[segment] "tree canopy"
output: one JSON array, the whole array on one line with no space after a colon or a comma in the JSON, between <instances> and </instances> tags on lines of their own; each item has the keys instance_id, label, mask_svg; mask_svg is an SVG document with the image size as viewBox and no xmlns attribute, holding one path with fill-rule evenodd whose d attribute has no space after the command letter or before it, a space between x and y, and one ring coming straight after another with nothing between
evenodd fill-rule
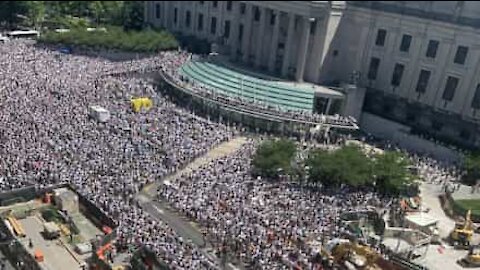
<instances>
[{"instance_id":1,"label":"tree canopy","mask_svg":"<svg viewBox=\"0 0 480 270\"><path fill-rule=\"evenodd\" d=\"M123 26L127 30L140 30L143 26L143 9L144 1L0 1L0 23L4 24L7 28L12 29L18 24L22 23L26 26L35 27L40 27L44 21L57 27L70 27L64 24L69 21L68 18L86 19L88 23L94 26L103 25L110 25Z\"/></svg>"},{"instance_id":2,"label":"tree canopy","mask_svg":"<svg viewBox=\"0 0 480 270\"><path fill-rule=\"evenodd\" d=\"M351 145L353 146L346 146L334 151L314 150L310 153L306 163L308 167L309 181L318 182L330 187L335 187L344 184L355 187L366 186L373 186L379 191L383 193L397 194L401 192L412 182L413 178L408 169L410 164L407 158L400 153L391 151L387 151L372 158L367 157L360 147Z\"/></svg>"},{"instance_id":3,"label":"tree canopy","mask_svg":"<svg viewBox=\"0 0 480 270\"><path fill-rule=\"evenodd\" d=\"M374 178L376 182L376 186L381 192L386 193L392 193L397 194L403 191L406 187L412 183L413 179L413 175L409 172L408 167L412 165L409 160L406 156L401 153L393 151L387 151L382 154L376 155L374 162Z\"/></svg>"},{"instance_id":4,"label":"tree canopy","mask_svg":"<svg viewBox=\"0 0 480 270\"><path fill-rule=\"evenodd\" d=\"M365 155L359 147L355 146L346 146L336 151L314 150L309 156L306 163L309 168L310 181L320 182L327 186L337 186L343 184L347 184L353 186L362 186L370 182L371 182L372 173L371 173L373 164Z\"/></svg>"},{"instance_id":5,"label":"tree canopy","mask_svg":"<svg viewBox=\"0 0 480 270\"><path fill-rule=\"evenodd\" d=\"M296 147L294 143L290 140L280 139L282 140L271 140L263 142L258 148L254 156L252 161L253 169L254 174L269 178L274 178L278 176L279 172L282 172L288 174L292 173L292 162L295 156L296 151Z\"/></svg>"}]
</instances>

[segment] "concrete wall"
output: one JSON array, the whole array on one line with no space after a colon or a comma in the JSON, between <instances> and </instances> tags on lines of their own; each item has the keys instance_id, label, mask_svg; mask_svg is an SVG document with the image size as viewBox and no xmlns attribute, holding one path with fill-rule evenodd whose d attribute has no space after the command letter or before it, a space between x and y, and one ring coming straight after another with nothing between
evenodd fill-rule
<instances>
[{"instance_id":1,"label":"concrete wall","mask_svg":"<svg viewBox=\"0 0 480 270\"><path fill-rule=\"evenodd\" d=\"M435 143L410 134L410 128L407 126L364 112L363 111L360 121L360 125L361 129L378 137L390 140L398 144L398 145L411 151L422 153L429 154L440 160L451 162L460 162L462 158L461 154L446 147L436 144Z\"/></svg>"}]
</instances>

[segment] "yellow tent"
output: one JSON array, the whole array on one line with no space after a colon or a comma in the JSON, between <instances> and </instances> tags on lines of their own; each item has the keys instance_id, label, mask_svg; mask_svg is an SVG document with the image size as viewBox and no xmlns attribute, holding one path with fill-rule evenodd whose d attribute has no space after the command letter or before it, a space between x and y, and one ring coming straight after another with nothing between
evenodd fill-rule
<instances>
[{"instance_id":1,"label":"yellow tent","mask_svg":"<svg viewBox=\"0 0 480 270\"><path fill-rule=\"evenodd\" d=\"M136 98L131 100L131 104L134 111L134 112L138 112L143 108L147 109L147 110L151 108L153 104L152 100L149 98Z\"/></svg>"}]
</instances>

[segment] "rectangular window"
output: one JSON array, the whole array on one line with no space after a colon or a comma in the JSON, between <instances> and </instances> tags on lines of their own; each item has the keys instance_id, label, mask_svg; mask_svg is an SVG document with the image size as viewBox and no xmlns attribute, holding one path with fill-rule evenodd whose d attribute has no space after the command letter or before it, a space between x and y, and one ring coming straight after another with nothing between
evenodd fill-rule
<instances>
[{"instance_id":1,"label":"rectangular window","mask_svg":"<svg viewBox=\"0 0 480 270\"><path fill-rule=\"evenodd\" d=\"M403 52L408 52L411 44L412 36L408 35L403 35L402 38L400 46L400 51Z\"/></svg>"},{"instance_id":2,"label":"rectangular window","mask_svg":"<svg viewBox=\"0 0 480 270\"><path fill-rule=\"evenodd\" d=\"M458 46L455 56L454 61L454 63L458 64L462 64L462 66L465 62L468 51L468 47L462 46Z\"/></svg>"},{"instance_id":3,"label":"rectangular window","mask_svg":"<svg viewBox=\"0 0 480 270\"><path fill-rule=\"evenodd\" d=\"M214 35L216 32L216 21L217 23L216 17L212 17L211 20L211 22L210 33Z\"/></svg>"},{"instance_id":4,"label":"rectangular window","mask_svg":"<svg viewBox=\"0 0 480 270\"><path fill-rule=\"evenodd\" d=\"M444 91L442 97L445 101L452 101L455 94L456 89L458 85L459 79L455 77L449 76L447 79L447 80Z\"/></svg>"},{"instance_id":5,"label":"rectangular window","mask_svg":"<svg viewBox=\"0 0 480 270\"><path fill-rule=\"evenodd\" d=\"M375 80L377 76L378 68L379 68L380 60L379 58L372 57L371 60L367 77L370 80Z\"/></svg>"},{"instance_id":6,"label":"rectangular window","mask_svg":"<svg viewBox=\"0 0 480 270\"><path fill-rule=\"evenodd\" d=\"M246 4L244 3L240 3L240 12L242 15L245 14L246 8Z\"/></svg>"},{"instance_id":7,"label":"rectangular window","mask_svg":"<svg viewBox=\"0 0 480 270\"><path fill-rule=\"evenodd\" d=\"M480 84L478 84L476 88L476 90L472 101L471 106L473 109L480 109Z\"/></svg>"},{"instance_id":8,"label":"rectangular window","mask_svg":"<svg viewBox=\"0 0 480 270\"><path fill-rule=\"evenodd\" d=\"M198 18L197 27L198 31L202 31L203 29L203 14L201 13L199 13Z\"/></svg>"},{"instance_id":9,"label":"rectangular window","mask_svg":"<svg viewBox=\"0 0 480 270\"><path fill-rule=\"evenodd\" d=\"M430 40L428 44L427 52L426 53L426 57L433 58L437 57L436 56L439 44L439 41L434 40Z\"/></svg>"},{"instance_id":10,"label":"rectangular window","mask_svg":"<svg viewBox=\"0 0 480 270\"><path fill-rule=\"evenodd\" d=\"M199 2L202 6L204 3L204 1L199 1Z\"/></svg>"},{"instance_id":11,"label":"rectangular window","mask_svg":"<svg viewBox=\"0 0 480 270\"><path fill-rule=\"evenodd\" d=\"M270 25L274 25L275 24L276 14L272 13L270 17Z\"/></svg>"},{"instance_id":12,"label":"rectangular window","mask_svg":"<svg viewBox=\"0 0 480 270\"><path fill-rule=\"evenodd\" d=\"M387 32L383 29L379 29L377 33L377 35L375 43L378 46L384 46Z\"/></svg>"},{"instance_id":13,"label":"rectangular window","mask_svg":"<svg viewBox=\"0 0 480 270\"><path fill-rule=\"evenodd\" d=\"M312 22L311 21L310 30L310 35L314 35L315 33L316 28L317 24L317 20L316 20Z\"/></svg>"},{"instance_id":14,"label":"rectangular window","mask_svg":"<svg viewBox=\"0 0 480 270\"><path fill-rule=\"evenodd\" d=\"M174 23L176 26L177 22L177 13L178 11L176 7L174 10Z\"/></svg>"},{"instance_id":15,"label":"rectangular window","mask_svg":"<svg viewBox=\"0 0 480 270\"><path fill-rule=\"evenodd\" d=\"M155 6L155 15L156 19L159 19L160 17L160 4L157 3Z\"/></svg>"},{"instance_id":16,"label":"rectangular window","mask_svg":"<svg viewBox=\"0 0 480 270\"><path fill-rule=\"evenodd\" d=\"M224 24L224 36L225 38L229 38L230 30L230 21L228 20L226 20Z\"/></svg>"},{"instance_id":17,"label":"rectangular window","mask_svg":"<svg viewBox=\"0 0 480 270\"><path fill-rule=\"evenodd\" d=\"M242 41L243 37L243 31L244 27L243 24L239 24L238 40L240 42Z\"/></svg>"},{"instance_id":18,"label":"rectangular window","mask_svg":"<svg viewBox=\"0 0 480 270\"><path fill-rule=\"evenodd\" d=\"M425 93L428 86L429 79L431 74L431 71L427 70L421 70L417 83L416 88L416 92L421 93Z\"/></svg>"},{"instance_id":19,"label":"rectangular window","mask_svg":"<svg viewBox=\"0 0 480 270\"><path fill-rule=\"evenodd\" d=\"M403 75L404 70L404 66L403 64L399 64L397 63L394 68L393 75L392 73L391 85L395 86L399 86Z\"/></svg>"},{"instance_id":20,"label":"rectangular window","mask_svg":"<svg viewBox=\"0 0 480 270\"><path fill-rule=\"evenodd\" d=\"M258 7L255 7L254 14L254 21L259 21L260 19L260 11Z\"/></svg>"},{"instance_id":21,"label":"rectangular window","mask_svg":"<svg viewBox=\"0 0 480 270\"><path fill-rule=\"evenodd\" d=\"M187 11L186 14L185 23L186 27L190 27L191 21L191 15L190 11Z\"/></svg>"},{"instance_id":22,"label":"rectangular window","mask_svg":"<svg viewBox=\"0 0 480 270\"><path fill-rule=\"evenodd\" d=\"M227 11L231 11L232 9L232 1L227 1L227 3L226 7Z\"/></svg>"},{"instance_id":23,"label":"rectangular window","mask_svg":"<svg viewBox=\"0 0 480 270\"><path fill-rule=\"evenodd\" d=\"M213 8L217 8L218 5L218 1L212 1L212 4Z\"/></svg>"}]
</instances>

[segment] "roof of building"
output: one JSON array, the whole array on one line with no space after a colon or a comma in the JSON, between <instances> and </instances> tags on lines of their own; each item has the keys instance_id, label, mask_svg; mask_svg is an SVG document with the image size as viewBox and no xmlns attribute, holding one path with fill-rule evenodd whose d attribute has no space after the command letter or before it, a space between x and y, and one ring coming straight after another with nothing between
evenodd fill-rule
<instances>
[{"instance_id":1,"label":"roof of building","mask_svg":"<svg viewBox=\"0 0 480 270\"><path fill-rule=\"evenodd\" d=\"M412 214L405 217L407 220L419 226L424 227L432 225L437 223L438 221L439 220L435 218L430 215L424 213L420 213L418 214Z\"/></svg>"},{"instance_id":2,"label":"roof of building","mask_svg":"<svg viewBox=\"0 0 480 270\"><path fill-rule=\"evenodd\" d=\"M213 89L214 90L230 96L238 96L247 99L261 101L274 106L278 106L288 110L312 111L314 98L315 94L315 90L304 85L287 84L282 82L255 77L250 74L244 73L225 67L221 65L203 61L192 61L180 67L180 72L184 75L197 82Z\"/></svg>"}]
</instances>

